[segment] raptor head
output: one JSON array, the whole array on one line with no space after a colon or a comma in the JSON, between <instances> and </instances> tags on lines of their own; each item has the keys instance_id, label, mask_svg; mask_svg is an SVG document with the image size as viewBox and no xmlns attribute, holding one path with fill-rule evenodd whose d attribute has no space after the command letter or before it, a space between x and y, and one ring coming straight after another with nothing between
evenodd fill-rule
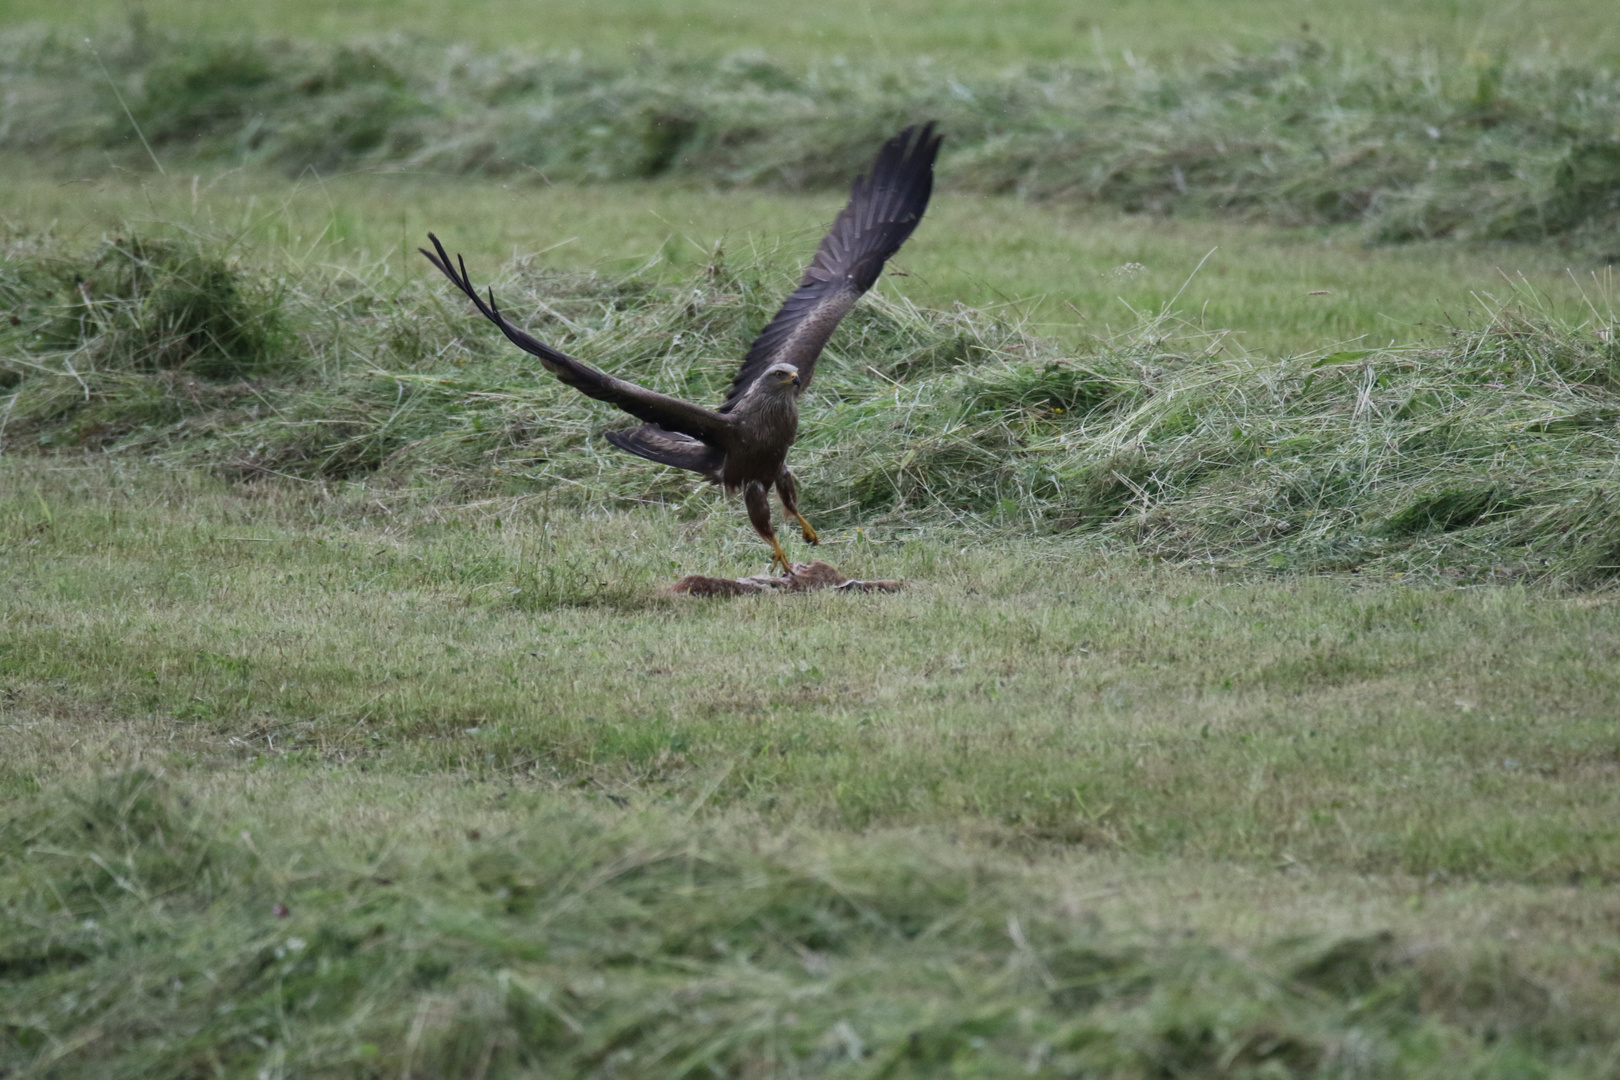
<instances>
[{"instance_id":1,"label":"raptor head","mask_svg":"<svg viewBox=\"0 0 1620 1080\"><path fill-rule=\"evenodd\" d=\"M761 380L765 385L778 392L785 392L791 389L795 390L803 385L799 370L793 365L782 361L773 365L766 370Z\"/></svg>"}]
</instances>

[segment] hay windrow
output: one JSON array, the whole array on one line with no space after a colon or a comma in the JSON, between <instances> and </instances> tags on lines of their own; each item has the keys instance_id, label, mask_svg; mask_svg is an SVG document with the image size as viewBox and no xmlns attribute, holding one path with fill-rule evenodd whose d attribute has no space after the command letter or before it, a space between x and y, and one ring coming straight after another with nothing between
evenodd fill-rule
<instances>
[{"instance_id":1,"label":"hay windrow","mask_svg":"<svg viewBox=\"0 0 1620 1080\"><path fill-rule=\"evenodd\" d=\"M1457 329L1443 348L1338 351L1272 359L1235 351L1228 338L1159 314L1124 335L1068 350L988 312L925 310L873 294L851 315L822 360L794 455L813 521L830 528L967 527L1016 532L1077 530L1169 560L1251 572L1402 572L1461 582L1509 578L1588 588L1612 579L1620 560L1620 346L1613 317L1570 326L1528 306L1497 310L1479 326ZM13 453L97 449L207 467L229 475L330 481L361 477L449 498L538 492L560 505L671 503L704 514L715 496L685 474L625 459L599 438L624 420L568 391L431 281L401 289L330 272L227 262L204 241L133 238L77 253L16 239L0 268L0 282L21 318L5 332L0 370L0 450ZM494 284L509 312L562 347L616 374L699 400L716 399L789 276L781 267L717 262L672 283L543 272L516 263ZM152 338L151 296L213 297L217 308ZM166 253L142 263L143 285L103 298L84 284L134 250Z\"/></svg>"},{"instance_id":2,"label":"hay windrow","mask_svg":"<svg viewBox=\"0 0 1620 1080\"><path fill-rule=\"evenodd\" d=\"M955 189L1104 204L1148 214L1222 214L1286 225L1357 222L1378 243L1440 237L1529 239L1555 235L1610 253L1620 224L1620 79L1611 71L1530 54L1444 62L1430 55L1336 50L1308 38L1195 64L1102 70L1077 60L973 77L931 64L791 67L757 52L700 60L650 53L632 64L561 55L491 54L403 39L330 47L273 39L206 40L173 33L108 31L99 44L111 75L104 77L81 41L44 30L0 34L0 84L7 98L0 150L71 164L113 158L126 167L147 170L157 160L194 167L270 166L295 174L371 167L584 183L669 176L720 186L841 187L868 162L872 147L903 123L934 117L948 134L941 178Z\"/></svg>"},{"instance_id":3,"label":"hay windrow","mask_svg":"<svg viewBox=\"0 0 1620 1080\"><path fill-rule=\"evenodd\" d=\"M666 811L617 816L543 803L516 826L486 839L477 828L429 853L403 839L358 859L330 835L304 835L272 818L252 834L147 770L131 770L36 798L28 811L0 821L0 873L13 917L0 924L0 1002L8 1008L0 1068L60 1063L54 1075L250 1075L266 1055L302 1076L591 1076L608 1060L619 1077L666 1077L695 1060L717 1075L768 1075L786 1062L802 1075L848 1075L847 1061L883 1075L926 1075L969 1059L987 1075L1099 1075L1236 1075L1317 1076L1323 1063L1447 1060L1486 1074L1545 1059L1570 1076L1599 1075L1615 1027L1589 995L1551 997L1532 968L1484 949L1456 956L1384 933L1325 932L1242 951L1188 930L1172 934L1107 923L1016 864L921 847L918 833L892 832L839 840L793 836L745 845L734 828L687 823ZM958 993L941 994L939 971L949 970Z\"/></svg>"}]
</instances>

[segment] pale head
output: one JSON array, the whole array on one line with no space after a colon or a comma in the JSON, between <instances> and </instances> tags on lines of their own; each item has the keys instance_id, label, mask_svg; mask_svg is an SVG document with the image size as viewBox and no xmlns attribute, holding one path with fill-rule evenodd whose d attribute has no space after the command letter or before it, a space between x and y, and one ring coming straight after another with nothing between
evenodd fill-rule
<instances>
[{"instance_id":1,"label":"pale head","mask_svg":"<svg viewBox=\"0 0 1620 1080\"><path fill-rule=\"evenodd\" d=\"M802 384L800 373L794 365L784 362L779 362L768 367L759 380L760 384L774 392L784 392L798 389Z\"/></svg>"}]
</instances>

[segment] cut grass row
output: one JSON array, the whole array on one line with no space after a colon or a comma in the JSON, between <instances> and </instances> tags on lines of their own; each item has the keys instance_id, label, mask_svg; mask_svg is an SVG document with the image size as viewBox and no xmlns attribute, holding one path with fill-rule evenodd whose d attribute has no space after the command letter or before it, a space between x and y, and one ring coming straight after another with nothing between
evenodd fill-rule
<instances>
[{"instance_id":1,"label":"cut grass row","mask_svg":"<svg viewBox=\"0 0 1620 1080\"><path fill-rule=\"evenodd\" d=\"M876 143L907 122L936 119L948 136L939 171L947 189L1096 204L1156 215L1223 215L1287 225L1355 223L1376 243L1450 237L1526 240L1566 236L1596 256L1613 255L1620 215L1620 148L1613 127L1620 86L1608 68L1524 54L1443 62L1428 54L1335 52L1310 39L1197 65L1111 70L1067 64L975 76L927 65L819 66L803 72L753 53L703 61L652 55L619 64L408 45L319 47L274 41L216 41L151 33L111 43L93 61L82 43L47 34L0 37L0 75L9 89L0 149L71 165L112 159L128 168L265 166L297 175L367 168L508 177L538 183L674 178L717 186L842 187L866 164Z\"/></svg>"},{"instance_id":2,"label":"cut grass row","mask_svg":"<svg viewBox=\"0 0 1620 1080\"><path fill-rule=\"evenodd\" d=\"M1080 11L1062 0L985 4L969 0L833 0L811 5L772 0L743 4L728 0L607 0L587 6L555 0L466 0L451 7L428 0L360 0L336 6L312 0L268 0L248 6L184 0L144 0L137 10L156 26L183 26L223 38L288 35L338 42L411 34L440 43L563 54L577 49L595 57L622 58L653 48L701 58L742 50L764 50L797 64L845 59L860 65L928 56L976 73L1030 61L1085 60L1125 67L1141 59L1165 60L1267 46L1308 24L1312 32L1333 43L1363 49L1414 48L1455 56L1474 51L1486 54L1529 46L1582 59L1613 57L1620 47L1610 6L1603 0L1573 0L1532 6L1498 0L1414 0L1396 6L1376 0L1152 0L1090 5ZM0 11L0 26L45 21L81 36L131 18L131 8L116 0L83 0L68 7L43 0L13 0Z\"/></svg>"},{"instance_id":3,"label":"cut grass row","mask_svg":"<svg viewBox=\"0 0 1620 1080\"><path fill-rule=\"evenodd\" d=\"M393 786L241 778L237 797L186 802L186 790L136 771L91 787L66 788L8 823L0 866L20 919L4 942L14 977L0 987L0 1059L46 1077L181 1074L379 1077L403 1075L666 1077L723 1073L804 1076L951 1075L1309 1075L1603 1076L1614 1049L1601 965L1574 959L1568 946L1546 955L1388 932L1389 924L1438 928L1448 916L1499 929L1518 912L1511 897L1422 894L1435 912L1414 918L1385 894L1348 919L1378 927L1360 934L1323 932L1320 922L1293 940L1221 942L1237 935L1151 921L1114 898L1158 900L1157 890L1102 860L1076 860L1056 872L1033 872L1008 859L964 852L925 832L834 838L813 834L767 839L725 823L695 826L677 813L591 810L518 787L497 807L433 786L408 796ZM1298 888L1246 881L1243 900L1214 874L1192 878L1234 909L1262 897L1299 920ZM1586 896L1563 897L1564 921L1596 914ZM358 816L375 830L365 846L343 835ZM1541 939L1540 925L1517 921L1520 938ZM273 806L291 796L304 821Z\"/></svg>"},{"instance_id":4,"label":"cut grass row","mask_svg":"<svg viewBox=\"0 0 1620 1080\"><path fill-rule=\"evenodd\" d=\"M963 308L940 313L874 297L850 316L824 361L795 460L808 478L811 515L830 528L964 524L1005 533L1075 531L1188 564L1276 572L1339 570L1419 574L1475 582L1505 577L1585 589L1611 580L1620 557L1614 522L1620 344L1611 312L1593 305L1579 324L1505 307L1432 349L1333 349L1275 360L1233 350L1223 334L1158 315L1122 334L1065 348L1029 335L1012 320ZM237 477L354 478L467 496L535 492L583 506L658 501L692 515L713 503L678 474L605 456L597 434L614 422L511 350L439 285L338 269L250 267L201 240L130 237L77 253L40 240L19 240L0 272L17 324L5 329L3 432L8 448L59 451L88 446L200 465ZM779 270L719 258L675 279L557 274L522 266L499 287L511 309L556 343L613 372L690 399L718 397L743 349L786 290Z\"/></svg>"}]
</instances>

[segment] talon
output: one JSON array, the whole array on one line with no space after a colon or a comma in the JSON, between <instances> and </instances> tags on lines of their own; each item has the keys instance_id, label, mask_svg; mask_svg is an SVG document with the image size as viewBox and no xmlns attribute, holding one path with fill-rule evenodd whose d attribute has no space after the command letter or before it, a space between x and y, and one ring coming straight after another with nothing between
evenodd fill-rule
<instances>
[{"instance_id":1,"label":"talon","mask_svg":"<svg viewBox=\"0 0 1620 1080\"><path fill-rule=\"evenodd\" d=\"M801 526L803 539L808 543L812 545L819 545L819 537L816 531L807 520L800 515L794 514Z\"/></svg>"},{"instance_id":2,"label":"talon","mask_svg":"<svg viewBox=\"0 0 1620 1080\"><path fill-rule=\"evenodd\" d=\"M792 566L779 542L773 536L770 540L773 550L772 565L773 569L779 566L785 575L791 576L793 572Z\"/></svg>"}]
</instances>

